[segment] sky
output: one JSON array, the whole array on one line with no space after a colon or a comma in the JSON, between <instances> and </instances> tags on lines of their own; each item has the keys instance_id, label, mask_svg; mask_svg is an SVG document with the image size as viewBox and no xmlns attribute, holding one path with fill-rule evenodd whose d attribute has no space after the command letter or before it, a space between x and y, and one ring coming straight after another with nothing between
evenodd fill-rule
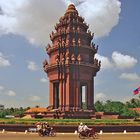
<instances>
[{"instance_id":1,"label":"sky","mask_svg":"<svg viewBox=\"0 0 140 140\"><path fill-rule=\"evenodd\" d=\"M93 42L99 45L98 53L96 56L101 62L101 69L97 74L94 85L95 89L95 101L99 100L103 101L108 100L125 102L136 96L133 95L133 90L140 86L140 59L139 55L140 51L140 38L139 40L140 32L140 13L139 15L140 4L140 0L40 0L0 0L0 104L2 104L6 107L33 107L37 105L43 107L47 107L49 104L49 82L47 76L43 70L42 63L45 59L49 59L45 51L45 46L50 43L49 35L54 29L54 25L58 22L60 17L63 16L69 3L74 3L80 15L85 18L86 23L90 25L90 29L95 35Z\"/></svg>"}]
</instances>

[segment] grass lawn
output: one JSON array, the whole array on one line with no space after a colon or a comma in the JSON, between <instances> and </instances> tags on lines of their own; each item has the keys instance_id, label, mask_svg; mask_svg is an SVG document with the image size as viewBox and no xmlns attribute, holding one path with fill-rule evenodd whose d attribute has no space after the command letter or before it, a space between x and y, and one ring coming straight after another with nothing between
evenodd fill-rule
<instances>
[{"instance_id":1,"label":"grass lawn","mask_svg":"<svg viewBox=\"0 0 140 140\"><path fill-rule=\"evenodd\" d=\"M26 125L35 124L37 122L46 122L46 121L50 123L52 125L79 125L80 122L87 123L85 124L92 125L140 125L140 122L132 121L134 120L120 119L112 119L114 120L108 119L109 120L105 119L107 120L99 119L94 119L96 120L92 119L23 119L11 118L13 119L8 118L2 119L4 118L0 119L0 124L28 124Z\"/></svg>"}]
</instances>

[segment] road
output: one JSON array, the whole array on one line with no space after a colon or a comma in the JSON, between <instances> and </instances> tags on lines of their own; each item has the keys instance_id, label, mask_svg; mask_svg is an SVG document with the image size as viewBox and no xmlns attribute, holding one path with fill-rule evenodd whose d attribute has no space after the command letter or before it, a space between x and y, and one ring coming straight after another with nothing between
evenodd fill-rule
<instances>
[{"instance_id":1,"label":"road","mask_svg":"<svg viewBox=\"0 0 140 140\"><path fill-rule=\"evenodd\" d=\"M79 139L78 135L72 134L57 134L57 136L55 137L40 137L36 134L28 134L20 133L22 134L16 133L18 134L14 133L8 133L2 134L1 132L0 136L0 140L46 140L44 139L51 140L64 140L62 139L67 140L79 140ZM140 134L104 134L100 135L100 136L99 140L136 140L140 138Z\"/></svg>"}]
</instances>

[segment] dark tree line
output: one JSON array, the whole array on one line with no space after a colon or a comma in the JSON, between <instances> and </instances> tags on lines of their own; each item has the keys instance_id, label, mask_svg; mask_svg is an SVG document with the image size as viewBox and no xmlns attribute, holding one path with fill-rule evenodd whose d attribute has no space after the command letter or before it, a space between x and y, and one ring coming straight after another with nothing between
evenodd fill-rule
<instances>
[{"instance_id":1,"label":"dark tree line","mask_svg":"<svg viewBox=\"0 0 140 140\"><path fill-rule=\"evenodd\" d=\"M140 108L140 96L137 98L132 98L131 100L124 103L119 101L114 101L108 100L105 102L100 101L96 101L94 105L96 111L99 112L111 112L118 113L123 116L130 117L139 117L140 115L140 114L136 113L132 108ZM0 110L0 118L5 118L6 115L11 115L21 117L23 116L26 110L30 109L30 107L25 108L19 107L21 108L16 108L10 107L12 108L7 108L3 110ZM38 107L40 106L35 106Z\"/></svg>"},{"instance_id":2,"label":"dark tree line","mask_svg":"<svg viewBox=\"0 0 140 140\"><path fill-rule=\"evenodd\" d=\"M137 117L140 115L135 111L131 109L134 108L140 108L140 96L137 98L133 98L129 101L128 101L125 103L119 101L115 101L107 100L106 102L98 101L95 102L95 110L98 112L111 112L118 113L123 116L132 117Z\"/></svg>"},{"instance_id":3,"label":"dark tree line","mask_svg":"<svg viewBox=\"0 0 140 140\"><path fill-rule=\"evenodd\" d=\"M21 108L16 108L10 107L12 108L7 108L3 110L0 110L0 118L5 118L5 116L10 115L21 117L23 116L25 112L29 107L28 108L24 108L20 107Z\"/></svg>"}]
</instances>

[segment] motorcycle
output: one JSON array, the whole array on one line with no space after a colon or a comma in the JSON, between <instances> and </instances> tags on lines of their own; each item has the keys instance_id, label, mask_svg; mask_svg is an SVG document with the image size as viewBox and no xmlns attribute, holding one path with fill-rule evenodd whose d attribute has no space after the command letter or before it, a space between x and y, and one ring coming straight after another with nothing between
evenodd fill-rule
<instances>
[{"instance_id":1,"label":"motorcycle","mask_svg":"<svg viewBox=\"0 0 140 140\"><path fill-rule=\"evenodd\" d=\"M99 138L99 134L96 132L95 131L93 128L92 129L86 132L83 131L79 133L79 138L82 139L86 138L90 138L90 137L94 139L98 139Z\"/></svg>"},{"instance_id":2,"label":"motorcycle","mask_svg":"<svg viewBox=\"0 0 140 140\"><path fill-rule=\"evenodd\" d=\"M38 135L42 137L47 136L53 137L56 136L56 133L52 127L48 130L44 129L42 129L38 130Z\"/></svg>"}]
</instances>

